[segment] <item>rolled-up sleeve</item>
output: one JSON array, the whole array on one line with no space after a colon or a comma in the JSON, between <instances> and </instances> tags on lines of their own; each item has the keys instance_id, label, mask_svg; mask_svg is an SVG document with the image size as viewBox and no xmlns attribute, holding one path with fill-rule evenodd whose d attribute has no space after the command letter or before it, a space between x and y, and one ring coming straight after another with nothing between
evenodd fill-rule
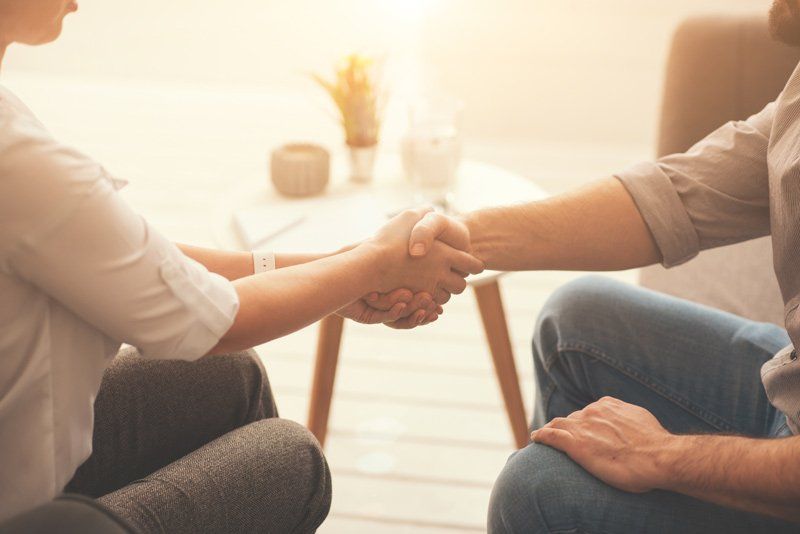
<instances>
[{"instance_id":1,"label":"rolled-up sleeve","mask_svg":"<svg viewBox=\"0 0 800 534\"><path fill-rule=\"evenodd\" d=\"M114 340L136 346L145 357L189 360L201 357L214 347L233 324L239 305L237 293L229 281L187 257L130 208L115 190L114 183L100 166L87 157L60 145L33 125L17 121L5 125L14 130L14 142L0 148L0 248L0 268L32 284L89 324Z\"/></svg>"},{"instance_id":2,"label":"rolled-up sleeve","mask_svg":"<svg viewBox=\"0 0 800 534\"><path fill-rule=\"evenodd\" d=\"M24 245L11 257L10 265L19 276L29 281L113 339L136 346L144 357L193 360L201 357L217 344L233 323L238 309L238 297L232 285L227 279L207 271L203 266L187 257L129 208L106 181L98 181L94 189L66 219L45 234Z\"/></svg>"},{"instance_id":3,"label":"rolled-up sleeve","mask_svg":"<svg viewBox=\"0 0 800 534\"><path fill-rule=\"evenodd\" d=\"M768 235L770 230L769 193L767 153L774 112L774 102L745 121L729 122L696 144L686 153L669 155L654 162L637 164L616 175L631 195L654 238L662 256L662 263L667 267L678 265L692 258L703 250Z\"/></svg>"}]
</instances>

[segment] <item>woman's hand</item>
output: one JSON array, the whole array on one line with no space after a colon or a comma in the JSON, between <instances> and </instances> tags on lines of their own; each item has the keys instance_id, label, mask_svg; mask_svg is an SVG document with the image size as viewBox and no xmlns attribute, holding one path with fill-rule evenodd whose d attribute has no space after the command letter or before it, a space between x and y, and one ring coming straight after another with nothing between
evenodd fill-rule
<instances>
[{"instance_id":1,"label":"woman's hand","mask_svg":"<svg viewBox=\"0 0 800 534\"><path fill-rule=\"evenodd\" d=\"M378 268L377 291L387 293L397 288L407 288L415 292L426 292L433 296L437 304L441 305L449 299L449 294L461 294L467 286L465 278L470 274L477 274L483 271L483 263L468 253L457 249L438 241L433 241L424 257L412 257L408 250L410 236L413 228L430 210L426 209L405 211L391 220L372 238L359 246L367 247L375 253Z\"/></svg>"}]
</instances>

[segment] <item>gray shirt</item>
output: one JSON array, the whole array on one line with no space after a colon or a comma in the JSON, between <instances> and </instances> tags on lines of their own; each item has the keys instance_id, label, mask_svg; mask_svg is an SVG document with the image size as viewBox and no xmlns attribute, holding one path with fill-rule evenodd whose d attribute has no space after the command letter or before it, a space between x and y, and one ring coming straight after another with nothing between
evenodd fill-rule
<instances>
[{"instance_id":1,"label":"gray shirt","mask_svg":"<svg viewBox=\"0 0 800 534\"><path fill-rule=\"evenodd\" d=\"M694 257L699 251L772 234L774 267L785 304L785 325L793 343L764 365L761 373L768 397L774 406L786 414L789 426L795 434L800 434L800 363L794 350L800 340L800 183L800 65L776 101L745 121L728 122L684 153L666 156L655 162L638 164L617 175L635 201L659 248L666 267L678 265Z\"/></svg>"}]
</instances>

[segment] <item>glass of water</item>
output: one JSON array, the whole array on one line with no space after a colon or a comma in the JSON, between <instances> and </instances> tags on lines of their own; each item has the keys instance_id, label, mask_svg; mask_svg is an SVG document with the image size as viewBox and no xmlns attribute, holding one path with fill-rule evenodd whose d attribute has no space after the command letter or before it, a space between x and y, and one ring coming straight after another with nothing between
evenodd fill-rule
<instances>
[{"instance_id":1,"label":"glass of water","mask_svg":"<svg viewBox=\"0 0 800 534\"><path fill-rule=\"evenodd\" d=\"M453 200L452 195L457 178L462 152L461 129L461 121L463 113L463 104L458 100L446 98L436 98L421 101L412 106L409 115L409 129L402 142L402 157L405 174L415 191L415 201L419 204L431 204L439 207L446 211L452 211Z\"/></svg>"}]
</instances>

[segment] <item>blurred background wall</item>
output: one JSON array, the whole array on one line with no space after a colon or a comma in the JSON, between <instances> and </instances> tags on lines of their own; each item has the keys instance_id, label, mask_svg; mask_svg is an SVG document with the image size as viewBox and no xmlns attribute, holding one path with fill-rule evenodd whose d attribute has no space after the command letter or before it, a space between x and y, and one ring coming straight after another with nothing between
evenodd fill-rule
<instances>
[{"instance_id":1,"label":"blurred background wall","mask_svg":"<svg viewBox=\"0 0 800 534\"><path fill-rule=\"evenodd\" d=\"M8 56L5 74L11 77L44 72L61 77L156 84L185 84L232 87L297 96L297 106L324 106L324 101L308 78L309 71L328 71L338 57L355 50L374 52L387 58L387 75L398 100L420 91L446 92L466 101L465 134L474 154L524 171L554 176L562 171L564 186L649 155L654 140L663 68L670 35L679 20L693 13L767 12L770 0L234 0L81 0L80 12L68 18L63 39L47 48L14 48ZM576 157L595 162L585 176L566 165ZM553 160L552 146L573 146L572 155Z\"/></svg>"}]
</instances>

